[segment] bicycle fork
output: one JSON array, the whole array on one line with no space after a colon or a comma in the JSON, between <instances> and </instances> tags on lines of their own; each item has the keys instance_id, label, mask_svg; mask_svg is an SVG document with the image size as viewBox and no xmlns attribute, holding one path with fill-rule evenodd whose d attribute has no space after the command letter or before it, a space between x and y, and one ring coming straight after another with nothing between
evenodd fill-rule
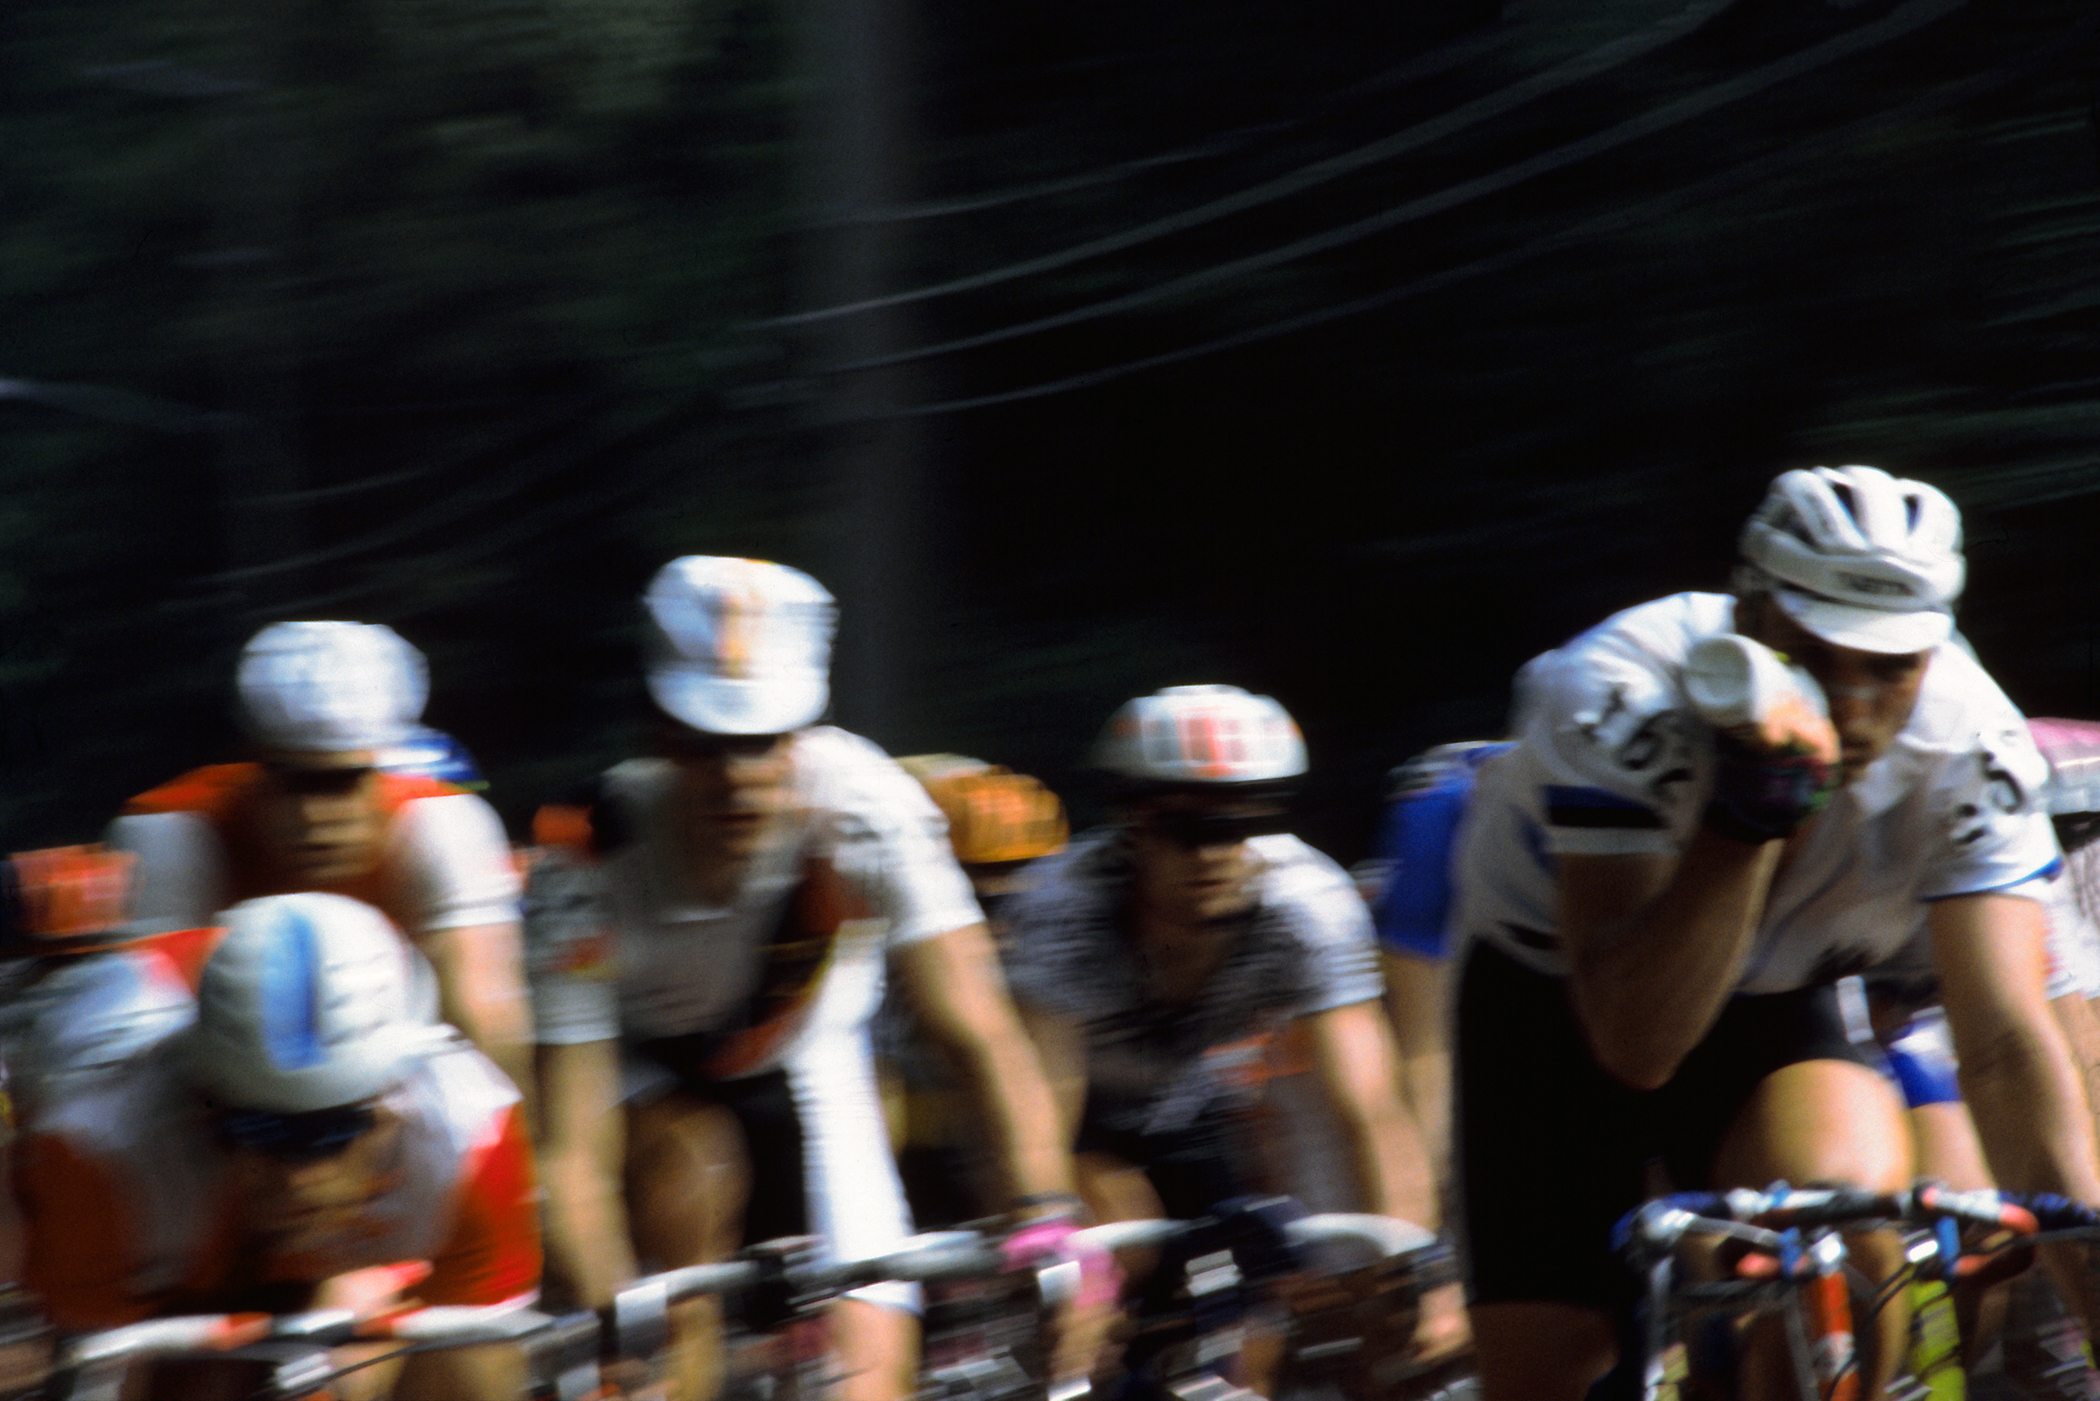
<instances>
[{"instance_id":1,"label":"bicycle fork","mask_svg":"<svg viewBox=\"0 0 2100 1401\"><path fill-rule=\"evenodd\" d=\"M1781 1258L1782 1268L1802 1281L1785 1312L1789 1346L1801 1395L1827 1401L1860 1401L1861 1383L1842 1239L1836 1232L1822 1232L1803 1245L1794 1231L1787 1232Z\"/></svg>"}]
</instances>

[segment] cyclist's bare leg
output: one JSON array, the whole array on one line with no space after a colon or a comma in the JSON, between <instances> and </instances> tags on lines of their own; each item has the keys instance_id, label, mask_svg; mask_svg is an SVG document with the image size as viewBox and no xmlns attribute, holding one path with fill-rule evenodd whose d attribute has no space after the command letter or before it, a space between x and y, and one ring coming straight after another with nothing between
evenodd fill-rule
<instances>
[{"instance_id":1,"label":"cyclist's bare leg","mask_svg":"<svg viewBox=\"0 0 2100 1401\"><path fill-rule=\"evenodd\" d=\"M1580 1401L1593 1383L1608 1373L1618 1358L1614 1324L1606 1312L1557 1302L1478 1303L1468 1310L1478 1358L1482 1401Z\"/></svg>"},{"instance_id":2,"label":"cyclist's bare leg","mask_svg":"<svg viewBox=\"0 0 2100 1401\"><path fill-rule=\"evenodd\" d=\"M725 1259L738 1247L749 1181L740 1129L729 1111L675 1094L629 1109L625 1191L637 1257L647 1269L664 1269ZM672 1306L673 1339L667 1369L676 1401L710 1401L722 1386L723 1329L719 1300L703 1297Z\"/></svg>"},{"instance_id":3,"label":"cyclist's bare leg","mask_svg":"<svg viewBox=\"0 0 2100 1401\"><path fill-rule=\"evenodd\" d=\"M900 1401L915 1394L920 1337L917 1317L905 1311L847 1297L832 1306L827 1321L843 1378L832 1394L836 1401Z\"/></svg>"},{"instance_id":4,"label":"cyclist's bare leg","mask_svg":"<svg viewBox=\"0 0 2100 1401\"><path fill-rule=\"evenodd\" d=\"M406 1359L389 1401L513 1401L528 1394L530 1379L523 1348L505 1345L454 1349L425 1353Z\"/></svg>"},{"instance_id":5,"label":"cyclist's bare leg","mask_svg":"<svg viewBox=\"0 0 2100 1401\"><path fill-rule=\"evenodd\" d=\"M1765 1078L1725 1135L1714 1170L1717 1187L1760 1187L1780 1178L1797 1185L1838 1183L1891 1192L1906 1187L1914 1175L1910 1135L1896 1091L1884 1076L1852 1061L1814 1060L1787 1066ZM1871 1324L1855 1319L1861 1350L1863 1395L1870 1400L1881 1395L1903 1358L1908 1328L1908 1301L1899 1293ZM1796 1390L1783 1338L1776 1325L1753 1330L1760 1340L1745 1350L1741 1393L1751 1401L1790 1399ZM1852 1263L1871 1280L1887 1280L1903 1267L1900 1242L1892 1231L1847 1237Z\"/></svg>"}]
</instances>

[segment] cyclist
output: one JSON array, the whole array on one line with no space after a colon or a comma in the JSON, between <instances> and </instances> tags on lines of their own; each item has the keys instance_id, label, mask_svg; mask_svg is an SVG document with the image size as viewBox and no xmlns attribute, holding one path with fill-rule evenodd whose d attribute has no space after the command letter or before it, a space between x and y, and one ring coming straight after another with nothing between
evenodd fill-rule
<instances>
[{"instance_id":1,"label":"cyclist","mask_svg":"<svg viewBox=\"0 0 2100 1401\"><path fill-rule=\"evenodd\" d=\"M110 844L137 854L130 916L143 927L179 929L207 925L215 911L261 895L313 890L349 895L377 906L413 941L435 970L436 997L444 1019L459 1027L524 1088L530 1085L530 1019L524 991L517 918L519 883L500 820L484 800L438 779L390 771L384 766L427 733L417 723L429 689L423 655L387 627L340 621L281 622L262 629L245 647L236 672L241 709L256 752L252 761L200 768L132 799L108 831Z\"/></svg>"},{"instance_id":2,"label":"cyclist","mask_svg":"<svg viewBox=\"0 0 2100 1401\"><path fill-rule=\"evenodd\" d=\"M987 1166L977 1123L953 1069L919 1031L906 1001L892 988L873 1028L878 1071L890 1133L911 1212L921 1228L976 1219L997 1213L997 1193L983 1182ZM1030 863L1063 847L1069 836L1069 824L1059 798L1036 778L954 753L901 756L897 762L925 788L946 821L950 844L983 912L994 941L1003 945L1006 933L1003 909L1030 884Z\"/></svg>"},{"instance_id":3,"label":"cyclist","mask_svg":"<svg viewBox=\"0 0 2100 1401\"><path fill-rule=\"evenodd\" d=\"M63 1330L97 1329L178 1313L298 1310L326 1302L360 1271L418 1261L429 1269L409 1291L420 1304L527 1304L536 1293L540 1261L530 1148L515 1087L449 1027L428 1022L418 1007L410 951L377 910L341 895L306 893L252 899L225 912L225 932L202 968L195 1014L145 1055L51 1103L14 1147L13 1184L28 1236L25 1281ZM523 1382L522 1358L509 1350L475 1350L416 1359L428 1394L510 1400Z\"/></svg>"},{"instance_id":4,"label":"cyclist","mask_svg":"<svg viewBox=\"0 0 2100 1401\"><path fill-rule=\"evenodd\" d=\"M1935 488L1858 466L1783 473L1744 530L1734 595L1682 594L1625 611L1529 665L1519 676L1517 749L1482 771L1461 839L1455 932L1470 942L1459 998L1459 1118L1476 1332L1487 1401L1575 1397L1612 1364L1614 1312L1632 1292L1606 1247L1611 1224L1643 1196L1652 1154L1686 1187L1836 1180L1894 1189L1909 1177L1909 1144L1891 1088L1847 1037L1832 984L1896 952L1923 913L1978 1128L2005 1185L2097 1199L2092 1124L2041 979L2046 922L2039 887L2059 856L2037 793L2047 773L2021 717L1971 656L1948 638L1964 571L1957 509ZM1734 632L1787 655L1821 683L1830 718L1801 703L1753 728L1717 733L1691 710L1684 667L1694 643ZM1904 1320L1887 1310L1876 1383L1893 1367ZM1886 1241L1859 1252L1889 1274Z\"/></svg>"},{"instance_id":5,"label":"cyclist","mask_svg":"<svg viewBox=\"0 0 2100 1401\"><path fill-rule=\"evenodd\" d=\"M16 1125L33 1124L45 1103L65 1099L76 1081L103 1075L154 1045L192 1015L194 977L217 932L203 928L142 936L122 919L132 857L103 847L76 846L17 853L0 864L0 1028L0 1063L5 1067L8 1117Z\"/></svg>"},{"instance_id":6,"label":"cyclist","mask_svg":"<svg viewBox=\"0 0 2100 1401\"><path fill-rule=\"evenodd\" d=\"M1368 893L1385 968L1387 1003L1401 1057L1402 1083L1447 1201L1450 1181L1451 967L1448 933L1456 836L1482 766L1512 747L1508 742L1470 741L1438 745L1412 758L1389 775L1390 793L1371 866L1373 887Z\"/></svg>"},{"instance_id":7,"label":"cyclist","mask_svg":"<svg viewBox=\"0 0 2100 1401\"><path fill-rule=\"evenodd\" d=\"M1364 1207L1436 1228L1435 1186L1415 1126L1399 1099L1392 1033L1382 1011L1383 982L1368 914L1346 872L1286 831L1288 793L1307 765L1296 723L1275 700L1226 685L1174 686L1128 702L1109 721L1093 757L1114 785L1117 818L1033 869L1034 885L1012 904L1008 976L1061 1101L1083 1196L1103 1219L1200 1216L1257 1185L1241 1130L1271 1034L1297 1023L1348 1148ZM1457 1301L1447 1290L1427 1324L1439 1347L1455 1345Z\"/></svg>"},{"instance_id":8,"label":"cyclist","mask_svg":"<svg viewBox=\"0 0 2100 1401\"><path fill-rule=\"evenodd\" d=\"M745 1241L811 1233L842 1259L879 1254L909 1231L873 1079L867 1033L890 967L978 1100L1008 1197L1019 1206L1063 1201L1071 1185L1048 1088L1001 984L991 942L926 793L872 743L818 722L826 707L833 599L807 574L770 562L689 555L661 569L644 596L652 756L610 769L586 810L567 813L568 843L540 853L528 884L527 925L542 1077L550 1248L584 1305L603 1306L644 1260L663 1268L711 1259ZM831 1311L850 1398L902 1397L915 1387L916 1329L910 1290L893 1284L854 1294ZM684 1395L710 1391L719 1350L707 1309L684 1311L673 1366ZM553 813L544 815L542 843L558 836Z\"/></svg>"}]
</instances>

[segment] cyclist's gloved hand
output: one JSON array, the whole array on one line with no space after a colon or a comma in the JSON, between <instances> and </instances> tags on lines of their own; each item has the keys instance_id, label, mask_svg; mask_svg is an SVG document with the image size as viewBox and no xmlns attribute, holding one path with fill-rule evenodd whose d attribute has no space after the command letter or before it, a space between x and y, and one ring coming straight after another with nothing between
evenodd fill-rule
<instances>
[{"instance_id":1,"label":"cyclist's gloved hand","mask_svg":"<svg viewBox=\"0 0 2100 1401\"><path fill-rule=\"evenodd\" d=\"M1120 1291L1123 1276L1112 1254L1101 1247L1086 1244L1078 1234L1080 1228L1066 1216L1048 1216L1026 1222L1005 1239L1000 1250L1007 1270L1037 1270L1060 1264L1077 1265L1079 1280L1072 1302L1079 1307L1091 1307L1114 1302Z\"/></svg>"},{"instance_id":2,"label":"cyclist's gloved hand","mask_svg":"<svg viewBox=\"0 0 2100 1401\"><path fill-rule=\"evenodd\" d=\"M1724 836L1755 844L1786 837L1824 805L1838 785L1840 770L1835 760L1835 744L1826 746L1809 737L1791 738L1774 749L1752 744L1732 731L1715 732L1715 773L1711 798L1704 818L1707 826Z\"/></svg>"}]
</instances>

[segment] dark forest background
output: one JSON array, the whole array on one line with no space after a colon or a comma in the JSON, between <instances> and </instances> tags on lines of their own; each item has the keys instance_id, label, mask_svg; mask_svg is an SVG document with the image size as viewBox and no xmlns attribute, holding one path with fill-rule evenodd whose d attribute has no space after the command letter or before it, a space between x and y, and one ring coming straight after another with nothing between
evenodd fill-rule
<instances>
[{"instance_id":1,"label":"dark forest background","mask_svg":"<svg viewBox=\"0 0 2100 1401\"><path fill-rule=\"evenodd\" d=\"M1615 608L1673 589L1722 585L1737 525L1779 468L1862 460L1939 482L1968 513L1972 566L1964 629L2029 712L2099 716L2100 185L2094 8L2064 0L1076 0L1050 7L893 0L14 0L0 12L0 831L10 848L91 837L123 795L236 749L227 682L239 642L275 617L389 621L431 656L434 721L477 752L511 821L630 744L633 598L663 559L693 551L766 555L809 568L842 598L835 715L896 752L956 749L1039 773L1089 807L1078 760L1102 718L1126 696L1176 681L1228 680L1277 695L1301 718L1317 765L1302 830L1345 861L1361 854L1384 770L1427 743L1494 732L1514 666Z\"/></svg>"}]
</instances>

